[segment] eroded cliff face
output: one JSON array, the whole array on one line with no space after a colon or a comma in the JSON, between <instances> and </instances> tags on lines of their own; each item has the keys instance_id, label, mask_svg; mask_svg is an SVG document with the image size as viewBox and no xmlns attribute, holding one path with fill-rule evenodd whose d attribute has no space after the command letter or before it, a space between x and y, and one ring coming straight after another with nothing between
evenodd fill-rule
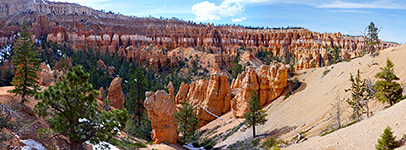
<instances>
[{"instance_id":1,"label":"eroded cliff face","mask_svg":"<svg viewBox=\"0 0 406 150\"><path fill-rule=\"evenodd\" d=\"M217 118L206 111L209 111L215 115L219 116L230 110L231 90L227 75L218 73L210 75L210 80L208 81L204 79L199 80L191 83L190 85L182 83L180 87L179 91L176 97L177 104L181 104L187 101L195 108L197 116L200 121L200 126L204 125L213 120Z\"/></svg>"},{"instance_id":2,"label":"eroded cliff face","mask_svg":"<svg viewBox=\"0 0 406 150\"><path fill-rule=\"evenodd\" d=\"M46 38L50 42L65 43L77 50L89 49L98 50L102 54L113 55L117 53L119 57L129 60L136 60L144 63L148 63L156 70L167 65L177 65L180 60L178 56L173 53L169 55L165 52L181 47L191 47L198 51L202 51L208 54L213 54L217 62L210 64L212 68L230 69L232 58L236 55L241 47L251 49L254 53L260 50L271 51L276 56L284 57L289 55L295 58L297 70L312 68L331 64L328 53L336 46L341 50L339 55L344 59L355 57L360 55L365 46L363 37L344 36L340 33L319 33L310 31L306 29L287 29L283 30L265 29L246 29L235 26L219 26L196 24L174 19L163 20L159 19L131 17L103 12L75 4L37 0L0 0L0 46L1 47L14 42L14 35L19 31L19 27L25 19L30 27L34 39ZM392 43L380 42L375 49L382 49L397 45ZM153 45L153 49L145 50L146 45Z\"/></svg>"},{"instance_id":3,"label":"eroded cliff face","mask_svg":"<svg viewBox=\"0 0 406 150\"><path fill-rule=\"evenodd\" d=\"M154 93L152 92L146 92L146 98L144 102L144 105L148 112L148 116L151 123L152 128L152 132L151 136L154 144L165 143L176 144L178 136L177 131L176 120L174 114L176 111L175 104L170 98L169 94L163 90L159 90Z\"/></svg>"},{"instance_id":4,"label":"eroded cliff face","mask_svg":"<svg viewBox=\"0 0 406 150\"><path fill-rule=\"evenodd\" d=\"M236 79L233 80L231 87L233 90L238 91L235 97L231 101L231 109L235 117L243 117L243 114L248 111L248 102L250 99L250 95L252 91L256 91L259 96L261 106L271 102L279 96L281 95L287 85L287 81L288 73L287 75L288 67L281 63L274 62L268 66L263 65L263 66L257 68L251 67L247 68L245 71L238 75Z\"/></svg>"}]
</instances>

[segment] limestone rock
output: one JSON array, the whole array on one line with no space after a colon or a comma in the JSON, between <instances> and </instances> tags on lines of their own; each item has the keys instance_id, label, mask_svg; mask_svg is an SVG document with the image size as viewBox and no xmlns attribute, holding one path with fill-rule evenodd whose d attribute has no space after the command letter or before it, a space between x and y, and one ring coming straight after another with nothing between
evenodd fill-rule
<instances>
[{"instance_id":1,"label":"limestone rock","mask_svg":"<svg viewBox=\"0 0 406 150\"><path fill-rule=\"evenodd\" d=\"M116 108L121 110L123 107L124 99L124 95L122 90L122 86L121 85L122 79L118 77L117 77L113 79L110 85L108 92L108 100L110 100L110 105Z\"/></svg>"},{"instance_id":2,"label":"limestone rock","mask_svg":"<svg viewBox=\"0 0 406 150\"><path fill-rule=\"evenodd\" d=\"M104 96L103 98L104 93L104 89L105 88L101 87L100 86L99 93L100 94L96 95L96 99L98 99L102 101L104 100Z\"/></svg>"},{"instance_id":3,"label":"limestone rock","mask_svg":"<svg viewBox=\"0 0 406 150\"><path fill-rule=\"evenodd\" d=\"M185 101L186 103L186 101L188 94L190 85L188 84L184 84L186 83L182 82L179 88L179 90L176 96L176 104L183 104Z\"/></svg>"},{"instance_id":4,"label":"limestone rock","mask_svg":"<svg viewBox=\"0 0 406 150\"><path fill-rule=\"evenodd\" d=\"M245 71L238 75L234 81L233 79L232 88L233 90L238 89L236 96L232 99L231 104L231 108L235 117L243 117L243 114L248 111L248 102L250 99L250 95L253 90L257 92L259 96L261 106L271 102L279 96L280 96L287 85L287 75L288 67L281 63L274 62L267 66L264 65L258 68L250 67Z\"/></svg>"},{"instance_id":5,"label":"limestone rock","mask_svg":"<svg viewBox=\"0 0 406 150\"><path fill-rule=\"evenodd\" d=\"M144 105L148 112L148 116L151 123L152 128L152 132L151 136L154 144L165 143L176 144L178 136L176 122L176 120L173 115L176 111L175 103L171 100L169 95L163 90L159 90L154 93L152 92L146 92L146 98L144 102Z\"/></svg>"},{"instance_id":6,"label":"limestone rock","mask_svg":"<svg viewBox=\"0 0 406 150\"><path fill-rule=\"evenodd\" d=\"M42 62L40 66L40 72L38 74L39 80L39 84L44 86L48 86L53 82L55 81L53 74L53 73L52 69L47 66L45 62Z\"/></svg>"},{"instance_id":7,"label":"limestone rock","mask_svg":"<svg viewBox=\"0 0 406 150\"><path fill-rule=\"evenodd\" d=\"M229 84L227 75L223 74L216 73L212 74L209 81L207 81L204 79L199 80L192 83L190 85L182 83L177 94L176 99L177 104L181 104L187 101L196 109L196 114L199 120L201 120L200 125L204 125L213 120L217 118L207 112L208 111L218 116L219 116L230 110L231 89Z\"/></svg>"},{"instance_id":8,"label":"limestone rock","mask_svg":"<svg viewBox=\"0 0 406 150\"><path fill-rule=\"evenodd\" d=\"M175 100L174 91L174 86L172 82L170 81L168 85L167 84L167 88L169 91L169 95L171 100L174 101Z\"/></svg>"}]
</instances>

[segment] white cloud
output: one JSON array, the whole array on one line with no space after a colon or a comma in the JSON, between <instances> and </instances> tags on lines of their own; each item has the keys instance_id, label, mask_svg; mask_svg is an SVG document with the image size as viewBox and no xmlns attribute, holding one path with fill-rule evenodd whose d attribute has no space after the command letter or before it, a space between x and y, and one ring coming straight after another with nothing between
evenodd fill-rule
<instances>
[{"instance_id":1,"label":"white cloud","mask_svg":"<svg viewBox=\"0 0 406 150\"><path fill-rule=\"evenodd\" d=\"M221 18L228 17L232 17L244 11L244 6L239 3L222 3L218 6L217 6L213 3L207 2L209 1L203 1L205 2L198 3L192 6L192 11L196 16L195 21L207 21L220 20Z\"/></svg>"},{"instance_id":2,"label":"white cloud","mask_svg":"<svg viewBox=\"0 0 406 150\"><path fill-rule=\"evenodd\" d=\"M337 8L356 9L366 8L379 9L406 9L405 5L403 4L395 3L390 0L382 0L371 2L363 3L345 2L338 0L335 1L330 3L326 3L321 5L316 6L319 8Z\"/></svg>"},{"instance_id":3,"label":"white cloud","mask_svg":"<svg viewBox=\"0 0 406 150\"><path fill-rule=\"evenodd\" d=\"M357 13L368 14L372 14L372 12L365 11L359 10L354 10L350 9L350 10L345 9L343 10L331 10L331 12L337 12L352 13Z\"/></svg>"},{"instance_id":4,"label":"white cloud","mask_svg":"<svg viewBox=\"0 0 406 150\"><path fill-rule=\"evenodd\" d=\"M244 21L245 20L247 19L245 17L241 17L239 18L233 18L232 21L233 22L235 23Z\"/></svg>"},{"instance_id":5,"label":"white cloud","mask_svg":"<svg viewBox=\"0 0 406 150\"><path fill-rule=\"evenodd\" d=\"M299 0L223 0L221 4L217 6L215 3L213 3L206 1L198 3L192 6L192 11L196 16L195 21L208 21L219 20L223 18L236 16L237 15L241 13L245 10L245 5L250 4L269 4L277 2L289 3L292 1L301 1ZM238 22L245 20L246 19L238 18L234 18L233 21Z\"/></svg>"}]
</instances>

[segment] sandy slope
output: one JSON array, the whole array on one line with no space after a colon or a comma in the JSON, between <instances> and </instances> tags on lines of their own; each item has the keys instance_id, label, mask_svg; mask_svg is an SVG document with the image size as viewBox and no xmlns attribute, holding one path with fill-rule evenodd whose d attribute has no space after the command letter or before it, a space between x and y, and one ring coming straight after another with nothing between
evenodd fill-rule
<instances>
[{"instance_id":1,"label":"sandy slope","mask_svg":"<svg viewBox=\"0 0 406 150\"><path fill-rule=\"evenodd\" d=\"M377 140L383 132L386 127L390 125L398 141L406 132L406 101L401 101L401 102L389 108L382 111L378 112L373 116L360 122L346 128L341 129L337 131L323 137L318 136L309 139L305 142L294 145L287 147L287 149L352 149L375 149L375 144L377 144ZM406 149L406 147L402 147L399 149Z\"/></svg>"},{"instance_id":2,"label":"sandy slope","mask_svg":"<svg viewBox=\"0 0 406 150\"><path fill-rule=\"evenodd\" d=\"M350 94L343 91L350 86L349 78L350 73L355 74L358 68L360 70L362 78L369 78L374 82L377 80L373 76L380 71L379 67L383 67L386 63L386 59L389 58L393 61L396 75L401 78L400 83L405 83L406 77L406 70L404 65L406 62L406 44L395 48L391 48L381 51L378 57L366 56L355 59L350 62L344 62L330 66L316 69L305 70L298 72L298 76L299 80L305 82L295 94L283 101L283 95L265 108L268 114L268 120L265 125L259 127L258 134L265 134L268 136L275 136L291 142L296 134L292 129L294 128L299 132L306 132L304 136L308 138L320 135L320 132L336 122L332 117L333 109L332 104L336 101L336 97L349 98ZM238 140L242 140L251 136L251 129L244 132L239 131L223 142L217 144L216 146L228 145ZM346 103L344 106L343 122L348 124L352 110ZM374 114L383 109L384 105L373 100L369 104ZM216 120L203 128L210 129L217 125L226 122L221 120ZM332 70L323 77L323 72L328 69ZM370 135L374 142L379 136ZM224 126L218 130L225 130L229 126ZM384 130L379 128L377 132L380 133ZM375 61L379 65L372 65ZM406 119L406 115L402 116L398 116ZM349 141L352 141L350 137Z\"/></svg>"}]
</instances>

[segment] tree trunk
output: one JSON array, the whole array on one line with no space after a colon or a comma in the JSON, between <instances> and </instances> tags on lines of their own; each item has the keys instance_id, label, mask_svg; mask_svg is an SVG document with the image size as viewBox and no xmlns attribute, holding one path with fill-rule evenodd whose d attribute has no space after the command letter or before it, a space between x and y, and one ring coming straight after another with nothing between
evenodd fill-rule
<instances>
[{"instance_id":1,"label":"tree trunk","mask_svg":"<svg viewBox=\"0 0 406 150\"><path fill-rule=\"evenodd\" d=\"M253 125L253 138L257 137L256 136L255 131L255 125Z\"/></svg>"},{"instance_id":2,"label":"tree trunk","mask_svg":"<svg viewBox=\"0 0 406 150\"><path fill-rule=\"evenodd\" d=\"M22 98L20 104L24 104L24 103L26 100L25 92L23 92L21 96L22 96Z\"/></svg>"},{"instance_id":3,"label":"tree trunk","mask_svg":"<svg viewBox=\"0 0 406 150\"><path fill-rule=\"evenodd\" d=\"M80 150L81 148L81 144L80 143L71 141L70 144L70 150Z\"/></svg>"},{"instance_id":4,"label":"tree trunk","mask_svg":"<svg viewBox=\"0 0 406 150\"><path fill-rule=\"evenodd\" d=\"M367 101L365 105L366 107L367 118L369 118L369 109Z\"/></svg>"}]
</instances>

